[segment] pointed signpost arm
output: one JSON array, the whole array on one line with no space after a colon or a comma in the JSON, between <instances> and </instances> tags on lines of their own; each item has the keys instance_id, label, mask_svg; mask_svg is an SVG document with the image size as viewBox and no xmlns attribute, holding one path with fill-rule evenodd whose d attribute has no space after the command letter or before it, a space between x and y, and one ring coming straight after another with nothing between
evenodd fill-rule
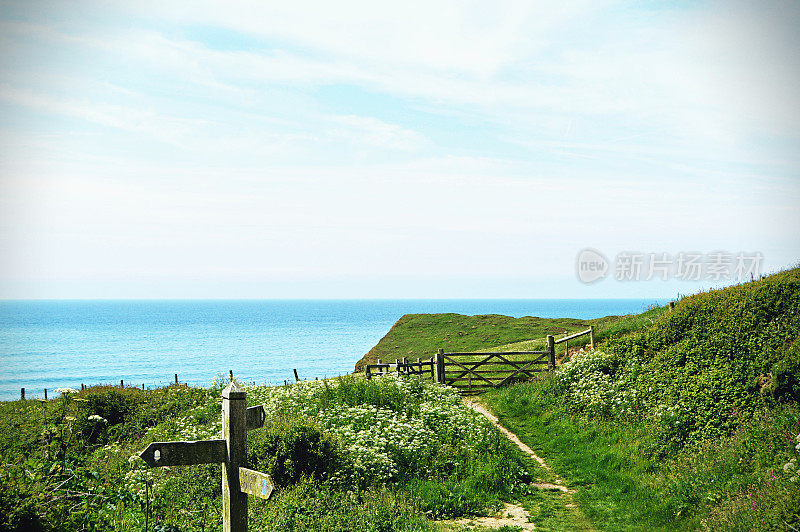
<instances>
[{"instance_id":1,"label":"pointed signpost arm","mask_svg":"<svg viewBox=\"0 0 800 532\"><path fill-rule=\"evenodd\" d=\"M246 409L245 417L246 419L246 429L248 430L257 429L263 427L265 419L265 411L263 405L260 405L252 407Z\"/></svg>"},{"instance_id":2,"label":"pointed signpost arm","mask_svg":"<svg viewBox=\"0 0 800 532\"><path fill-rule=\"evenodd\" d=\"M274 485L269 475L262 472L254 471L240 466L239 470L240 486L240 490L245 493L265 499L268 499L274 489Z\"/></svg>"},{"instance_id":3,"label":"pointed signpost arm","mask_svg":"<svg viewBox=\"0 0 800 532\"><path fill-rule=\"evenodd\" d=\"M163 442L154 442L138 455L145 461L149 467L157 467L200 464L225 462L227 454L225 440L217 440L193 441Z\"/></svg>"}]
</instances>

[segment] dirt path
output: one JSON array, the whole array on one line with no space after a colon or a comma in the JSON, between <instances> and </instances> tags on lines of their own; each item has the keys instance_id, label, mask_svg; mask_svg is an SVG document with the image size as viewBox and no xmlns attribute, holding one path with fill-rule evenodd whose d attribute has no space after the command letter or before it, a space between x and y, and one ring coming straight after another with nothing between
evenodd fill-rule
<instances>
[{"instance_id":1,"label":"dirt path","mask_svg":"<svg viewBox=\"0 0 800 532\"><path fill-rule=\"evenodd\" d=\"M443 530L462 531L473 529L477 527L490 528L500 528L506 526L520 528L525 531L529 531L536 530L535 525L528 520L528 513L521 505L510 503L505 503L504 507L495 516L462 518L453 520L440 522Z\"/></svg>"},{"instance_id":2,"label":"dirt path","mask_svg":"<svg viewBox=\"0 0 800 532\"><path fill-rule=\"evenodd\" d=\"M524 453L535 460L555 483L541 482L533 483L529 485L543 491L561 491L558 504L569 517L562 524L567 524L567 529L586 531L596 530L575 504L572 497L575 491L568 488L547 463L513 433L501 425L498 419L488 408L472 399L464 397L464 402L474 410L484 416ZM443 530L470 530L477 526L492 528L498 528L504 526L518 527L524 530L535 530L537 524L530 522L530 513L518 504L506 503L504 508L496 515L488 517L459 519L443 523Z\"/></svg>"},{"instance_id":3,"label":"dirt path","mask_svg":"<svg viewBox=\"0 0 800 532\"><path fill-rule=\"evenodd\" d=\"M524 443L513 433L500 424L498 418L491 413L487 408L465 396L464 402L474 410L483 415L488 419L511 441L524 453L532 458L544 469L549 472L553 472L543 459L536 454L533 450ZM532 483L531 486L541 489L549 490L554 489L567 493L572 493L576 492L563 485L563 481L556 476L556 483Z\"/></svg>"}]
</instances>

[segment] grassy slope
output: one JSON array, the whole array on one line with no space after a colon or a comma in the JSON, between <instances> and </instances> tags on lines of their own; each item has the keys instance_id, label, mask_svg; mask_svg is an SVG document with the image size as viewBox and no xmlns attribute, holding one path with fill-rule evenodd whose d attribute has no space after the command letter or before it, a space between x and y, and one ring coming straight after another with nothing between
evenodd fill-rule
<instances>
[{"instance_id":1,"label":"grassy slope","mask_svg":"<svg viewBox=\"0 0 800 532\"><path fill-rule=\"evenodd\" d=\"M707 528L725 530L786 529L787 523L797 528L800 521L800 482L790 480L793 470L782 467L793 458L800 459L795 440L800 429L800 382L800 269L796 268L761 281L682 299L674 312L639 320L624 334L620 330L599 347L609 354L584 383L597 383L597 377L608 378L613 390L604 409L602 399L589 408L574 399L577 385L554 378L500 389L484 396L506 425L542 455L578 490L576 498L582 510L603 530L666 530ZM634 413L615 414L615 400L625 401L635 389L640 396ZM589 386L589 393L602 393L601 388Z\"/></svg>"},{"instance_id":2,"label":"grassy slope","mask_svg":"<svg viewBox=\"0 0 800 532\"><path fill-rule=\"evenodd\" d=\"M449 351L483 350L511 348L524 350L543 346L544 337L549 334L560 336L567 332L571 333L586 329L590 323L595 325L596 338L601 339L611 334L616 334L638 328L645 323L649 323L665 310L662 306L640 315L622 316L611 316L590 320L582 320L570 318L558 318L554 319L533 317L516 318L499 315L485 315L469 316L451 313L445 314L408 314L401 317L390 330L356 365L355 370L362 371L364 366L377 360L390 361L406 357L412 360L430 358L439 347Z\"/></svg>"},{"instance_id":3,"label":"grassy slope","mask_svg":"<svg viewBox=\"0 0 800 532\"><path fill-rule=\"evenodd\" d=\"M248 404L266 404L267 418L263 428L248 432L248 467L270 474L278 489L269 501L250 498L250 530L295 532L300 530L340 532L378 530L388 532L437 531L438 519L477 515L503 506L501 502L529 495L529 480L542 474L538 465L522 456L511 444L449 391L426 380L364 379L357 375L322 381L310 381L283 387L248 387ZM155 390L99 386L49 401L27 400L0 403L0 531L153 530L156 525L178 525L181 531L221 530L221 496L218 464L147 469L142 461L131 457L152 442L218 438L221 401L219 385L206 389L175 385Z\"/></svg>"}]
</instances>

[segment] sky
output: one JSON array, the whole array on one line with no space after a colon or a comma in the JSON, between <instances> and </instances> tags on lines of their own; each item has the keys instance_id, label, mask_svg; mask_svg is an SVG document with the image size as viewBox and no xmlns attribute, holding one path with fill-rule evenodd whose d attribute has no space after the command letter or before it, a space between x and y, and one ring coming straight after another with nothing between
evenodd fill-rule
<instances>
[{"instance_id":1,"label":"sky","mask_svg":"<svg viewBox=\"0 0 800 532\"><path fill-rule=\"evenodd\" d=\"M795 266L800 258L800 2L617 2L600 0L547 2L449 1L403 2L7 1L0 0L0 298L668 298L734 282L725 278L620 280L613 276L622 255L655 253L674 262L681 253L761 256L760 272ZM582 283L576 272L578 254L588 247L602 254L610 264L606 279Z\"/></svg>"}]
</instances>

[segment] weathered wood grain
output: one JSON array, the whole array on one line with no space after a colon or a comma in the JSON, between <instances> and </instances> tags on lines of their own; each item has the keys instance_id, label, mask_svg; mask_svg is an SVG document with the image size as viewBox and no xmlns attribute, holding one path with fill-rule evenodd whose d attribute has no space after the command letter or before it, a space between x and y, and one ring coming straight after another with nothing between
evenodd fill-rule
<instances>
[{"instance_id":1,"label":"weathered wood grain","mask_svg":"<svg viewBox=\"0 0 800 532\"><path fill-rule=\"evenodd\" d=\"M563 343L578 337L585 335L592 334L593 332L593 327L584 331L578 332L568 336L555 340L555 344Z\"/></svg>"},{"instance_id":2,"label":"weathered wood grain","mask_svg":"<svg viewBox=\"0 0 800 532\"><path fill-rule=\"evenodd\" d=\"M246 408L245 391L233 380L222 392L223 437L227 450L227 458L222 469L223 525L223 532L241 532L247 530L247 511L248 505L247 494L240 491L239 467L245 464L246 456Z\"/></svg>"},{"instance_id":3,"label":"weathered wood grain","mask_svg":"<svg viewBox=\"0 0 800 532\"><path fill-rule=\"evenodd\" d=\"M249 430L257 429L263 427L266 415L263 405L257 405L246 409L245 418L246 416L246 429Z\"/></svg>"},{"instance_id":4,"label":"weathered wood grain","mask_svg":"<svg viewBox=\"0 0 800 532\"><path fill-rule=\"evenodd\" d=\"M149 467L157 467L217 463L225 462L226 456L226 446L224 440L161 442L153 442L143 451L139 455Z\"/></svg>"}]
</instances>

